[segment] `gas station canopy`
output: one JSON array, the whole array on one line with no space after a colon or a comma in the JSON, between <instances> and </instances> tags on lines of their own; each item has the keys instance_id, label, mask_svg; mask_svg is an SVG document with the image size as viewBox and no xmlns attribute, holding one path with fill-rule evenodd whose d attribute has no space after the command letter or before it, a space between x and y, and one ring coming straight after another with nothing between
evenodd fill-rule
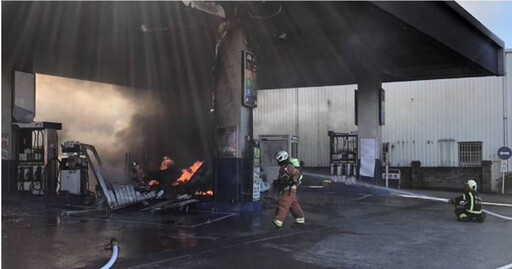
<instances>
[{"instance_id":1,"label":"gas station canopy","mask_svg":"<svg viewBox=\"0 0 512 269\"><path fill-rule=\"evenodd\" d=\"M503 75L503 42L483 26L456 3L444 2L401 1L393 2L376 1L370 2L283 2L283 14L270 23L261 22L260 40L268 41L265 45L271 48L263 56L265 65L262 69L262 88L270 88L348 84L356 83L371 74L379 75L384 82L478 76ZM264 40L265 29L274 29L275 34L285 33L287 38L278 45L272 44L268 38Z\"/></svg>"},{"instance_id":2,"label":"gas station canopy","mask_svg":"<svg viewBox=\"0 0 512 269\"><path fill-rule=\"evenodd\" d=\"M249 48L259 57L259 89L350 84L364 81L367 76L378 76L384 82L496 75L504 75L504 43L455 2L218 2L225 10L227 20L237 14L245 29ZM145 88L160 88L183 83L190 83L190 76L202 83L211 83L211 67L214 61L215 38L218 27L223 19L186 6L181 2L2 2L3 37L2 52L5 78L12 69Z\"/></svg>"}]
</instances>

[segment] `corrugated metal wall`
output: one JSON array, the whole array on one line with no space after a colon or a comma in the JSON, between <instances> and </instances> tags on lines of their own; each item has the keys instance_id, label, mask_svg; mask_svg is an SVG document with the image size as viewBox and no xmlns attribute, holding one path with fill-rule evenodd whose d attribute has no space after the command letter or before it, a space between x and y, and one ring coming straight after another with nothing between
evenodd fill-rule
<instances>
[{"instance_id":1,"label":"corrugated metal wall","mask_svg":"<svg viewBox=\"0 0 512 269\"><path fill-rule=\"evenodd\" d=\"M296 134L300 135L299 156L308 166L328 166L329 139L327 133L330 130L354 131L358 129L354 124L354 85L348 86L323 87L292 89L267 90L258 92L258 107L254 113L254 133L255 137L261 134Z\"/></svg>"},{"instance_id":2,"label":"corrugated metal wall","mask_svg":"<svg viewBox=\"0 0 512 269\"><path fill-rule=\"evenodd\" d=\"M458 166L458 141L483 141L483 160L497 160L496 151L503 143L503 77L485 77L481 78L451 79L393 83L384 83L383 87L386 91L386 124L383 128L383 141L391 144L390 152L391 166L409 166L412 160L420 160L423 166ZM329 140L326 131L331 130L342 132L356 131L357 127L354 123L354 90L356 85L258 91L259 105L254 114L254 135L269 134L298 133L300 137L299 156L309 166L329 166ZM508 74L508 119L508 141L511 142L512 126L512 76ZM512 51L507 54L507 70L512 70Z\"/></svg>"},{"instance_id":3,"label":"corrugated metal wall","mask_svg":"<svg viewBox=\"0 0 512 269\"><path fill-rule=\"evenodd\" d=\"M420 160L423 166L458 166L458 142L467 141L483 141L483 160L496 160L496 151L503 144L502 99L502 79L497 77L479 78L454 79L393 83L385 83L382 87L386 90L387 100L386 110L387 116L386 126L383 127L383 142L389 142L391 146L390 153L391 165L408 166L412 160Z\"/></svg>"},{"instance_id":4,"label":"corrugated metal wall","mask_svg":"<svg viewBox=\"0 0 512 269\"><path fill-rule=\"evenodd\" d=\"M299 123L299 135L300 139L299 148L299 157L309 166L328 166L329 160L329 138L327 134L329 130L341 130L354 131L357 129L354 123L354 86L339 86L336 87L301 88L297 90L299 107L298 113Z\"/></svg>"},{"instance_id":5,"label":"corrugated metal wall","mask_svg":"<svg viewBox=\"0 0 512 269\"><path fill-rule=\"evenodd\" d=\"M258 106L254 111L254 138L261 134L296 134L296 129L298 125L297 117L296 117L298 106L297 108L296 99L297 95L296 93L297 89L282 89L278 90L267 90L258 92Z\"/></svg>"},{"instance_id":6,"label":"corrugated metal wall","mask_svg":"<svg viewBox=\"0 0 512 269\"><path fill-rule=\"evenodd\" d=\"M507 126L507 139L506 143L508 147L512 147L512 49L508 49L506 53L505 67L506 75L503 79L507 88L506 95L507 104L506 108ZM508 166L510 172L512 169L512 161L508 161Z\"/></svg>"}]
</instances>

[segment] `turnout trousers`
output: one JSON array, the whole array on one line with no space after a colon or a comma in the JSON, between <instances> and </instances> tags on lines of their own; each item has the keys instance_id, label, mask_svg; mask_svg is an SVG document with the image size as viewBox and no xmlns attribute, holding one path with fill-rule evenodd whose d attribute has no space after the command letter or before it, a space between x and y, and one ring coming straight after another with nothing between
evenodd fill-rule
<instances>
[{"instance_id":1,"label":"turnout trousers","mask_svg":"<svg viewBox=\"0 0 512 269\"><path fill-rule=\"evenodd\" d=\"M297 199L297 188L287 188L281 192L279 197L278 204L275 215L275 220L281 223L283 223L286 218L290 210L297 223L304 223L304 214L302 209Z\"/></svg>"},{"instance_id":2,"label":"turnout trousers","mask_svg":"<svg viewBox=\"0 0 512 269\"><path fill-rule=\"evenodd\" d=\"M461 207L459 207L455 209L455 213L459 221L469 221L484 222L485 218L486 218L486 214L483 212L480 214L474 214L467 212L465 208Z\"/></svg>"}]
</instances>

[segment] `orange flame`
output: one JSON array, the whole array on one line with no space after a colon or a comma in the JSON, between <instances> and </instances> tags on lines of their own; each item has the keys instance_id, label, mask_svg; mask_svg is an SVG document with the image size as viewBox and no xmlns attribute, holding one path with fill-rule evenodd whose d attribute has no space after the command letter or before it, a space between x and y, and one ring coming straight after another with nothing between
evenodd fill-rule
<instances>
[{"instance_id":1,"label":"orange flame","mask_svg":"<svg viewBox=\"0 0 512 269\"><path fill-rule=\"evenodd\" d=\"M202 167L203 163L202 161L196 161L191 167L182 170L182 174L180 178L175 182L174 181L173 185L178 185L189 181L196 172Z\"/></svg>"},{"instance_id":2,"label":"orange flame","mask_svg":"<svg viewBox=\"0 0 512 269\"><path fill-rule=\"evenodd\" d=\"M213 194L214 194L212 190L202 191L199 190L195 192L195 195L200 196L213 196Z\"/></svg>"}]
</instances>

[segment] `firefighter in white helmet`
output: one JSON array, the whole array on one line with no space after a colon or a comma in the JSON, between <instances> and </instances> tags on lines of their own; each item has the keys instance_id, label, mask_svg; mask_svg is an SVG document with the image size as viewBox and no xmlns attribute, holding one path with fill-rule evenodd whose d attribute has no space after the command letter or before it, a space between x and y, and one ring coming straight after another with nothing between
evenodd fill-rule
<instances>
[{"instance_id":1,"label":"firefighter in white helmet","mask_svg":"<svg viewBox=\"0 0 512 269\"><path fill-rule=\"evenodd\" d=\"M471 179L465 183L465 189L464 194L449 201L456 206L455 213L458 221L470 221L483 222L486 216L482 209L482 199L477 192L477 184L475 180Z\"/></svg>"},{"instance_id":2,"label":"firefighter in white helmet","mask_svg":"<svg viewBox=\"0 0 512 269\"><path fill-rule=\"evenodd\" d=\"M294 217L296 224L304 224L305 220L303 211L297 199L297 186L302 178L299 170L291 164L289 156L286 151L279 151L275 156L280 168L278 179L274 180L274 187L279 188L279 193L278 206L276 210L275 217L273 222L276 227L281 228L285 219L290 211Z\"/></svg>"}]
</instances>

